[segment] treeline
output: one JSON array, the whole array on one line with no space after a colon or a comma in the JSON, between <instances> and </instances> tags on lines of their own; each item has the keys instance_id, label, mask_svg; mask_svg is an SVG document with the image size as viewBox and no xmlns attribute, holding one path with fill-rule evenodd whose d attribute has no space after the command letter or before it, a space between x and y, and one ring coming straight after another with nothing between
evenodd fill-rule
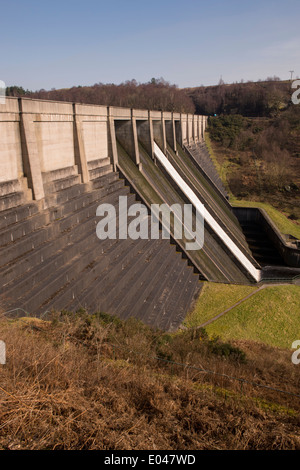
<instances>
[{"instance_id":1,"label":"treeline","mask_svg":"<svg viewBox=\"0 0 300 470\"><path fill-rule=\"evenodd\" d=\"M221 82L219 85L206 87L203 86L186 90L187 95L192 99L195 106L195 110L197 114L211 115L238 114L249 117L274 117L282 110L287 108L291 100L291 82L274 80L275 79L266 81L226 84Z\"/></svg>"},{"instance_id":2,"label":"treeline","mask_svg":"<svg viewBox=\"0 0 300 470\"><path fill-rule=\"evenodd\" d=\"M68 89L51 90L47 91L43 89L35 92L30 92L19 87L11 87L7 90L7 94L11 96L25 96L33 98L91 104L144 109L188 113L195 113L195 107L192 99L182 90L175 85L168 82L162 78L158 79L153 78L148 83L139 83L135 80L127 81L119 85L98 83L92 86L79 86Z\"/></svg>"},{"instance_id":3,"label":"treeline","mask_svg":"<svg viewBox=\"0 0 300 470\"><path fill-rule=\"evenodd\" d=\"M221 81L217 86L203 86L186 89L179 89L177 85L171 84L162 78L157 79L153 78L148 83L139 83L135 80L127 81L118 85L97 83L92 86L75 86L71 88L33 91L26 90L19 86L7 87L7 96L27 96L33 98L111 106L145 109L186 113L192 113L208 115L228 115L237 114L248 117L277 117L281 111L287 109L291 103L291 82L276 80L271 77L266 81L226 84Z\"/></svg>"},{"instance_id":4,"label":"treeline","mask_svg":"<svg viewBox=\"0 0 300 470\"><path fill-rule=\"evenodd\" d=\"M11 86L6 88L6 96L19 97L25 96L29 96L32 92L29 90L25 90L23 87L19 86Z\"/></svg>"}]
</instances>

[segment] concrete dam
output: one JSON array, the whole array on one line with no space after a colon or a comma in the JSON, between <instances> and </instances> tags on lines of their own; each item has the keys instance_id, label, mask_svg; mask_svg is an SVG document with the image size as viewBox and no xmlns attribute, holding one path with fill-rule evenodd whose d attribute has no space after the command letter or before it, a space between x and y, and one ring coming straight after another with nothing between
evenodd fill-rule
<instances>
[{"instance_id":1,"label":"concrete dam","mask_svg":"<svg viewBox=\"0 0 300 470\"><path fill-rule=\"evenodd\" d=\"M6 97L5 104L0 104L0 304L2 311L40 316L53 310L75 311L83 307L91 313L102 311L125 319L133 316L152 326L171 331L178 328L198 297L204 281L238 284L259 284L267 282L294 283L300 274L300 242L288 234L281 234L262 209L233 208L205 145L206 116ZM151 226L151 208L154 204L167 207L191 205L194 225L200 210L204 223L203 232L204 242L200 249L187 250L186 221L170 218L169 237L147 238L98 238L96 232L98 222L97 209L100 204L109 204L116 209L117 230L126 230L124 219L117 209L121 197L126 198L127 206L142 203L147 210L144 222ZM159 214L160 234L165 230L163 217ZM182 237L176 236L176 224L182 225Z\"/></svg>"}]
</instances>

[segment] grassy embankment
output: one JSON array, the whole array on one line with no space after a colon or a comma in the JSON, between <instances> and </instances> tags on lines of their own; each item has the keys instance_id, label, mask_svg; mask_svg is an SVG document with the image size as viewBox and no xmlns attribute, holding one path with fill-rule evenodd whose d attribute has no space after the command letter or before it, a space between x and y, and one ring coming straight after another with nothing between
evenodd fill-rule
<instances>
[{"instance_id":1,"label":"grassy embankment","mask_svg":"<svg viewBox=\"0 0 300 470\"><path fill-rule=\"evenodd\" d=\"M237 286L221 284L205 283L204 287L194 309L186 319L185 326L193 327L203 324L229 308L252 292L256 292L255 294L205 327L207 333L211 336L219 336L224 340L251 340L277 347L290 348L293 341L300 339L300 286L292 285L270 286L257 292L257 287L245 286Z\"/></svg>"}]
</instances>

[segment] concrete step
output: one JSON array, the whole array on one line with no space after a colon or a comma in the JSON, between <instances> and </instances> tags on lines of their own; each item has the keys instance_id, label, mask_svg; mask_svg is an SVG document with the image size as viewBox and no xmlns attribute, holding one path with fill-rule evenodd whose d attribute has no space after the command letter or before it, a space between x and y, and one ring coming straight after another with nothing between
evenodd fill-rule
<instances>
[{"instance_id":1,"label":"concrete step","mask_svg":"<svg viewBox=\"0 0 300 470\"><path fill-rule=\"evenodd\" d=\"M50 197L48 194L47 201L49 206L59 206L71 200L79 197L84 194L86 194L89 190L89 188L87 184L77 184L64 189L56 193L51 194Z\"/></svg>"},{"instance_id":2,"label":"concrete step","mask_svg":"<svg viewBox=\"0 0 300 470\"><path fill-rule=\"evenodd\" d=\"M35 214L25 220L23 220L16 222L7 229L0 232L0 249L31 233L44 226L50 223L51 218L49 211L43 211L45 212Z\"/></svg>"},{"instance_id":3,"label":"concrete step","mask_svg":"<svg viewBox=\"0 0 300 470\"><path fill-rule=\"evenodd\" d=\"M0 196L10 195L19 192L23 192L27 190L28 189L27 178L23 177L19 177L21 178L7 181L0 182Z\"/></svg>"},{"instance_id":4,"label":"concrete step","mask_svg":"<svg viewBox=\"0 0 300 470\"><path fill-rule=\"evenodd\" d=\"M42 210L42 204L36 201L31 202L17 207L11 208L1 212L0 225L0 231L4 230L10 226L18 222L23 221Z\"/></svg>"},{"instance_id":5,"label":"concrete step","mask_svg":"<svg viewBox=\"0 0 300 470\"><path fill-rule=\"evenodd\" d=\"M81 183L81 175L76 174L78 175L71 175L67 177L45 183L44 184L44 190L46 195L50 194L51 193L55 193L73 186L78 185Z\"/></svg>"},{"instance_id":6,"label":"concrete step","mask_svg":"<svg viewBox=\"0 0 300 470\"><path fill-rule=\"evenodd\" d=\"M76 165L72 165L74 166L71 166L55 170L48 172L44 172L42 173L42 177L44 184L46 184L50 182L53 182L67 179L68 178L74 176L78 176L78 166Z\"/></svg>"},{"instance_id":7,"label":"concrete step","mask_svg":"<svg viewBox=\"0 0 300 470\"><path fill-rule=\"evenodd\" d=\"M92 239L96 237L96 226L97 220L93 217L88 218L81 224L76 225L71 232L67 231L63 234L59 233L57 237L38 247L28 256L24 256L23 258L18 260L18 267L17 274L13 264L4 269L2 269L0 278L1 280L1 284L7 293L10 287L9 285L12 281L16 282L21 276L21 281L26 272L26 278L23 283L34 283L29 275L30 269L39 278L41 274L37 266L41 266L49 264L54 257L63 250L63 254L67 255L68 249L74 249L76 253L76 246L80 251L80 241L85 245L91 237ZM119 191L118 193L106 198L104 202L108 202L114 204L118 203L119 194L127 195L127 189L123 188L122 192ZM130 205L135 200L133 195L128 195L128 202ZM96 208L92 212L95 217L96 212ZM13 284L13 288L16 288L15 284ZM18 292L20 291L20 287L18 287Z\"/></svg>"},{"instance_id":8,"label":"concrete step","mask_svg":"<svg viewBox=\"0 0 300 470\"><path fill-rule=\"evenodd\" d=\"M75 310L81 307L87 307L91 313L100 310L117 315L121 314L125 318L133 314L157 325L168 325L172 318L175 323L179 321L196 289L195 275L175 247L167 240L98 240L95 231L97 222L96 209L100 203L108 202L117 206L120 195L127 195L129 204L136 202L136 198L119 174L111 171L113 167L107 162L92 162L89 169L96 178L85 184L77 184L78 178L76 166L44 177L45 185L55 189L54 205L42 211L34 204L7 210L0 226L0 263L2 267L0 278L0 286L2 290L1 301L15 308L20 307L32 314L39 315L53 308ZM177 293L177 302L171 302L172 293Z\"/></svg>"},{"instance_id":9,"label":"concrete step","mask_svg":"<svg viewBox=\"0 0 300 470\"><path fill-rule=\"evenodd\" d=\"M110 158L108 157L106 158L105 158L94 160L87 162L88 170L92 170L98 168L109 165L110 163Z\"/></svg>"},{"instance_id":10,"label":"concrete step","mask_svg":"<svg viewBox=\"0 0 300 470\"><path fill-rule=\"evenodd\" d=\"M27 236L11 244L0 251L0 263L2 268L10 264L17 263L22 256L29 255L34 249L54 236L54 230L51 225L46 227L39 229L35 232L31 233L30 236Z\"/></svg>"},{"instance_id":11,"label":"concrete step","mask_svg":"<svg viewBox=\"0 0 300 470\"><path fill-rule=\"evenodd\" d=\"M97 250L101 243L94 233L90 240L83 237L80 242L78 241L70 247L61 251L61 253L55 253L39 270L35 270L29 278L27 278L17 286L19 296L19 300L27 311L35 312L48 303L50 299L63 289L66 284L75 279L81 271L94 262L95 256L94 250ZM107 244L115 242L108 240ZM28 291L28 284L32 286Z\"/></svg>"},{"instance_id":12,"label":"concrete step","mask_svg":"<svg viewBox=\"0 0 300 470\"><path fill-rule=\"evenodd\" d=\"M110 195L117 193L119 191L121 191L120 195L122 195L129 193L129 189L125 187L123 180L118 180L104 186L100 187L100 189L84 193L77 197L69 200L63 204L61 204L51 210L53 220L55 220L64 217L69 214L73 213L95 202L101 203Z\"/></svg>"},{"instance_id":13,"label":"concrete step","mask_svg":"<svg viewBox=\"0 0 300 470\"><path fill-rule=\"evenodd\" d=\"M78 297L84 295L81 293L92 286L96 279L100 277L102 272L108 268L110 264L110 256L113 252L116 253L124 248L119 242L118 240L113 240L107 239L101 241L99 240L92 250L93 254L93 258L92 262L88 264L79 278L73 280L62 288L60 293L59 293L45 306L49 309L67 309L70 303L77 301ZM81 306L78 304L75 310Z\"/></svg>"},{"instance_id":14,"label":"concrete step","mask_svg":"<svg viewBox=\"0 0 300 470\"><path fill-rule=\"evenodd\" d=\"M17 192L0 196L0 212L13 208L20 205L24 203L28 200L28 196L22 191L18 191L20 192Z\"/></svg>"},{"instance_id":15,"label":"concrete step","mask_svg":"<svg viewBox=\"0 0 300 470\"><path fill-rule=\"evenodd\" d=\"M91 191L107 187L111 184L120 180L118 172L108 172L87 183L82 184L69 187L61 190L52 196L51 205L59 205L64 203L85 193L89 193Z\"/></svg>"},{"instance_id":16,"label":"concrete step","mask_svg":"<svg viewBox=\"0 0 300 470\"><path fill-rule=\"evenodd\" d=\"M92 180L96 179L101 176L111 173L113 169L113 165L109 164L108 165L100 167L95 168L89 171L90 180Z\"/></svg>"},{"instance_id":17,"label":"concrete step","mask_svg":"<svg viewBox=\"0 0 300 470\"><path fill-rule=\"evenodd\" d=\"M33 260L24 260L22 264L21 262L18 270L18 276L11 279L9 283L4 284L4 293L6 299L12 296L14 292L18 292L18 297L20 297L34 286L42 282L48 277L50 272L56 271L78 255L78 253L83 253L86 247L93 242L96 236L95 233L95 225L92 223L92 228L79 239L76 240L65 245L60 238L51 243L47 243L44 247L33 254ZM10 267L1 278L7 280L9 275L14 272ZM27 268L26 277L24 277L24 273L19 274L23 267L23 270ZM45 252L47 252L48 256L44 257Z\"/></svg>"},{"instance_id":18,"label":"concrete step","mask_svg":"<svg viewBox=\"0 0 300 470\"><path fill-rule=\"evenodd\" d=\"M92 200L87 206L81 207L75 213L73 212L62 214L63 208L53 216L56 217L49 226L40 228L36 230L28 236L16 240L0 250L0 264L4 266L15 259L20 257L33 250L43 243L63 232L71 230L74 225L81 223L86 219L92 216L95 217L97 207L101 201L110 202L111 200L114 204L116 198L118 199L119 195L125 195L129 194L128 188L121 184L123 182L117 182L99 194L100 198L98 200L96 191L94 194L96 200ZM17 226L16 231L21 235L20 229L22 230L22 223L21 227ZM44 218L43 214L37 214L37 220L39 217ZM15 233L13 226L12 227L12 233ZM46 210L45 214L50 214Z\"/></svg>"},{"instance_id":19,"label":"concrete step","mask_svg":"<svg viewBox=\"0 0 300 470\"><path fill-rule=\"evenodd\" d=\"M89 251L84 254L80 253L74 258L66 263L59 269L49 277L47 278L47 282L41 282L37 285L24 297L18 300L22 306L21 307L32 314L35 314L41 311L51 298L55 297L64 287L66 283L68 283L82 271L86 266L92 262L91 254Z\"/></svg>"},{"instance_id":20,"label":"concrete step","mask_svg":"<svg viewBox=\"0 0 300 470\"><path fill-rule=\"evenodd\" d=\"M93 189L98 189L106 185L106 184L114 182L120 180L120 177L119 172L112 172L105 175L99 177L89 182L90 188Z\"/></svg>"}]
</instances>

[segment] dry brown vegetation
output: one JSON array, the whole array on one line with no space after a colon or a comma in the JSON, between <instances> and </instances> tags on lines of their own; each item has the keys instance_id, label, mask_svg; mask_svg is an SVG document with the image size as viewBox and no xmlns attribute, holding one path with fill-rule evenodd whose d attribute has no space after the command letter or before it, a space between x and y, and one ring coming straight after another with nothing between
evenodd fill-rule
<instances>
[{"instance_id":1,"label":"dry brown vegetation","mask_svg":"<svg viewBox=\"0 0 300 470\"><path fill-rule=\"evenodd\" d=\"M297 394L299 387L299 371L291 362L291 352L247 342L229 345L217 340L209 340L203 330L181 332L173 336L153 330L132 319L124 322L102 315L90 316L82 312L78 315L54 315L51 321L32 319L9 320L2 317L0 324L0 338L7 343L7 364L0 367L1 380L0 391L0 449L41 449L156 450L165 449L182 450L215 449L300 449L299 415L300 399L244 383L242 388L240 382L167 362L167 360L188 364L267 385ZM155 356L165 360L158 361Z\"/></svg>"}]
</instances>

